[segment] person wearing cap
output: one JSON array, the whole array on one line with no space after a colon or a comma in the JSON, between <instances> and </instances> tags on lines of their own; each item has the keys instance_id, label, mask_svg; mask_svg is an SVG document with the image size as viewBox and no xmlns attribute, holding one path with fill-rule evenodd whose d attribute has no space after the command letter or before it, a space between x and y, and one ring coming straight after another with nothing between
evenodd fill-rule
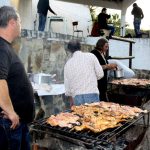
<instances>
[{"instance_id":1,"label":"person wearing cap","mask_svg":"<svg viewBox=\"0 0 150 150\"><path fill-rule=\"evenodd\" d=\"M133 5L133 9L132 9L131 13L134 17L133 25L134 25L135 36L138 38L139 37L141 37L140 27L141 23L141 21L144 17L144 15L142 9L136 4L138 3L134 3Z\"/></svg>"},{"instance_id":2,"label":"person wearing cap","mask_svg":"<svg viewBox=\"0 0 150 150\"><path fill-rule=\"evenodd\" d=\"M102 68L97 59L94 55L88 52L84 52L80 51L81 47L80 42L76 40L71 40L68 44L68 46L67 51L68 51L72 54L71 58L67 61L64 67L64 81L65 87L66 93L65 91L66 96L68 96L72 97L72 105L80 105L85 103L89 103L96 102L100 101L99 96L99 92L97 84L97 80L101 79L102 78L104 74Z\"/></svg>"},{"instance_id":3,"label":"person wearing cap","mask_svg":"<svg viewBox=\"0 0 150 150\"><path fill-rule=\"evenodd\" d=\"M114 35L115 30L114 26L109 25L108 26L107 21L111 16L107 14L107 10L108 9L104 8L100 11L102 12L98 15L98 22L100 29L105 29L110 30L109 38L111 38L112 35Z\"/></svg>"}]
</instances>

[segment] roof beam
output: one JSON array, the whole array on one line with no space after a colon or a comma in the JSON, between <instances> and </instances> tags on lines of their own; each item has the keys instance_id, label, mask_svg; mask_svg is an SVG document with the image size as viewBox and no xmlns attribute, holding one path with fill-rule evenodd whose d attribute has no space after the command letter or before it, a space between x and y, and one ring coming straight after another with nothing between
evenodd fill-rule
<instances>
[{"instance_id":1,"label":"roof beam","mask_svg":"<svg viewBox=\"0 0 150 150\"><path fill-rule=\"evenodd\" d=\"M90 5L100 7L104 7L114 9L122 10L124 6L125 8L125 9L129 7L132 3L136 1L137 0L58 0L61 1L74 3L86 5Z\"/></svg>"}]
</instances>

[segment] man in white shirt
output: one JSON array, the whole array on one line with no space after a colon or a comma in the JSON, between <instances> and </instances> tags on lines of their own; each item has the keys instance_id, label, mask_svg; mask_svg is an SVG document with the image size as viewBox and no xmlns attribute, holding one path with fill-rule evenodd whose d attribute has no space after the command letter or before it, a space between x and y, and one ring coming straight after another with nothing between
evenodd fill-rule
<instances>
[{"instance_id":1,"label":"man in white shirt","mask_svg":"<svg viewBox=\"0 0 150 150\"><path fill-rule=\"evenodd\" d=\"M93 54L89 53L81 52L80 49L81 47L80 42L76 41L78 40L73 40L68 43L68 50L72 53L72 57L69 59L65 65L64 70L64 81L66 93L64 93L68 96L71 96L73 99L73 105L82 105L80 104L95 102L100 100L99 97L99 92L97 84L97 80L101 79L102 78L104 74L102 68L97 59Z\"/></svg>"}]
</instances>

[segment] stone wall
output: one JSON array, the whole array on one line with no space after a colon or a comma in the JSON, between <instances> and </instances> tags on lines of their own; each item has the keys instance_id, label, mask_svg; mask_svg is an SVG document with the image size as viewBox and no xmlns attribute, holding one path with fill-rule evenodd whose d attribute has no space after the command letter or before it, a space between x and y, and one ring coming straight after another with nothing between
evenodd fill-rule
<instances>
[{"instance_id":1,"label":"stone wall","mask_svg":"<svg viewBox=\"0 0 150 150\"><path fill-rule=\"evenodd\" d=\"M70 55L66 50L68 41L71 39L76 38L71 36L60 34L55 33L39 32L28 30L23 30L22 33L22 37L18 39L14 42L14 46L16 50L22 61L23 62L27 72L37 73L42 72L46 73L55 74L57 75L56 78L59 82L63 82L63 72L64 66ZM92 49L91 46L86 45L82 43L82 48L84 51L88 51ZM83 40L81 37L79 40Z\"/></svg>"},{"instance_id":2,"label":"stone wall","mask_svg":"<svg viewBox=\"0 0 150 150\"><path fill-rule=\"evenodd\" d=\"M150 79L150 70L136 69L134 69L134 71L136 75L137 78L144 79Z\"/></svg>"},{"instance_id":3,"label":"stone wall","mask_svg":"<svg viewBox=\"0 0 150 150\"><path fill-rule=\"evenodd\" d=\"M65 64L69 57L70 56L66 50L68 41L75 38L76 37L74 37L70 35L66 35L58 33L45 32L41 32L29 30L22 30L21 38L18 39L14 42L14 46L16 50L23 62L27 72L39 73L40 72L55 74L57 75L56 77L58 81L63 82L63 69ZM138 78L145 78L149 79L150 78L149 71L145 69L144 70L140 69L134 69L136 74ZM94 45L85 44L85 39L83 38L79 38L79 39L82 43L82 51L90 51L93 49ZM110 45L111 45L112 48L112 42Z\"/></svg>"},{"instance_id":4,"label":"stone wall","mask_svg":"<svg viewBox=\"0 0 150 150\"><path fill-rule=\"evenodd\" d=\"M64 79L63 73L64 71L64 66L66 62L69 58L70 54L67 50L67 44L69 40L75 38L75 37L70 36L61 34L44 32L40 32L28 30L22 30L22 37L17 39L13 44L13 45L22 61L24 65L27 72L31 73L37 73L41 72L53 74L57 74L55 78L58 83L60 82L62 83ZM70 109L70 104L68 98L63 93L62 95L54 96L47 96L41 97L35 96L36 115L36 119L40 119L41 118L50 116L52 114L56 114L65 110ZM82 43L81 47L82 51L90 51L92 48L92 46L88 45ZM82 42L85 40L81 38L79 40Z\"/></svg>"}]
</instances>

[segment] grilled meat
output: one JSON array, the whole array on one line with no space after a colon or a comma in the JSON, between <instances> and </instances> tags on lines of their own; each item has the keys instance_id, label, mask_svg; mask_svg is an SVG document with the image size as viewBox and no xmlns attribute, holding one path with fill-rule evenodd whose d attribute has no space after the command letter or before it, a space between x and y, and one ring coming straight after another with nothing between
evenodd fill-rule
<instances>
[{"instance_id":1,"label":"grilled meat","mask_svg":"<svg viewBox=\"0 0 150 150\"><path fill-rule=\"evenodd\" d=\"M56 126L72 128L73 130L80 131L85 130L89 130L93 132L97 133L109 128L113 128L121 125L121 122L125 121L131 118L131 119L139 115L140 112L146 113L147 111L136 107L124 106L110 102L97 102L95 103L88 104L77 106L72 106L71 110L73 111L71 112L65 113L61 113L55 116L53 115L47 119L47 123L48 123L52 126Z\"/></svg>"},{"instance_id":2,"label":"grilled meat","mask_svg":"<svg viewBox=\"0 0 150 150\"><path fill-rule=\"evenodd\" d=\"M72 123L73 124L79 125L78 119L79 121L79 116L73 115L75 114L70 113L66 112L68 113L61 113L55 116L53 114L52 116L48 118L46 122L52 126L56 126L65 127L71 128L72 127Z\"/></svg>"}]
</instances>

